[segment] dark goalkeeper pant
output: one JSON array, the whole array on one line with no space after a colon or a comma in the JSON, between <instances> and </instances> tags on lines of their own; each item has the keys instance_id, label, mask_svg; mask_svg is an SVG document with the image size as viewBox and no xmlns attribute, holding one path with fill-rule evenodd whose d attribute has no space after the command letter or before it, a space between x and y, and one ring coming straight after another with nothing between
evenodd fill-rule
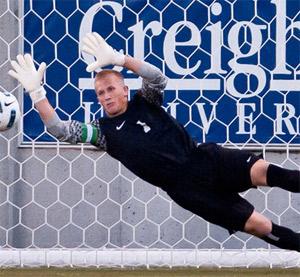
<instances>
[{"instance_id":1,"label":"dark goalkeeper pant","mask_svg":"<svg viewBox=\"0 0 300 277\"><path fill-rule=\"evenodd\" d=\"M239 195L240 192L253 188L250 177L250 170L253 164L262 157L245 150L236 150L224 148L213 143L209 143L199 145L191 163L186 171L185 177L178 182L175 187L166 190L172 199L184 208L196 214L210 222L221 226L227 229L232 233L239 230L243 231L246 222L254 210L253 205Z\"/></svg>"}]
</instances>

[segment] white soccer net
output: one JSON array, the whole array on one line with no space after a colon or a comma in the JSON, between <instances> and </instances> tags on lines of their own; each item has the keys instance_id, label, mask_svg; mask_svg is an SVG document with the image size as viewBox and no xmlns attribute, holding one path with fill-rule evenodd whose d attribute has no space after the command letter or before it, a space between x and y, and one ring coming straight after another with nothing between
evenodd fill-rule
<instances>
[{"instance_id":1,"label":"white soccer net","mask_svg":"<svg viewBox=\"0 0 300 277\"><path fill-rule=\"evenodd\" d=\"M33 53L36 63L44 61L48 64L45 86L50 101L63 119L71 118L88 121L103 113L93 96L91 75L85 72L85 61L90 61L91 57L79 54L78 45L82 36L92 30L99 32L118 49L125 49L127 53L148 60L161 68L170 80L166 95L165 108L180 121L199 142L213 140L231 147L251 147L264 154L267 160L289 168L299 168L299 57L291 57L290 53L299 50L299 9L295 1L203 1L189 0L175 1L91 1L36 0L13 1L0 1L0 88L15 94L23 105L24 117L19 126L0 134L0 266L68 265L87 266L263 266L300 267L300 258L297 253L279 250L254 237L239 232L230 236L225 229L209 223L178 206L161 190L139 179L107 154L81 146L71 148L56 142L44 129L33 106L18 84L6 75L10 67L9 61L22 51ZM243 196L255 205L256 209L276 222L300 232L300 196L278 189L259 189L246 191ZM129 72L124 72L127 82L134 91L141 83Z\"/></svg>"}]
</instances>

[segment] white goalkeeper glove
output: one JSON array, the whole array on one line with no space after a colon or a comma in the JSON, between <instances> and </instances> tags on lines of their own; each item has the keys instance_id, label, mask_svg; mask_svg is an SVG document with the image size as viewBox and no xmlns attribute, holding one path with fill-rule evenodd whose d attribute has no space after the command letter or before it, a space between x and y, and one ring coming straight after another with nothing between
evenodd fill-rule
<instances>
[{"instance_id":1,"label":"white goalkeeper glove","mask_svg":"<svg viewBox=\"0 0 300 277\"><path fill-rule=\"evenodd\" d=\"M113 49L98 33L94 32L93 33L89 33L83 38L83 42L82 51L92 55L96 58L96 61L88 65L86 69L89 73L93 71L97 68L100 67L100 68L108 65L112 65L123 66L125 62L125 55Z\"/></svg>"},{"instance_id":2,"label":"white goalkeeper glove","mask_svg":"<svg viewBox=\"0 0 300 277\"><path fill-rule=\"evenodd\" d=\"M18 80L29 94L31 99L32 99L33 103L37 103L46 97L46 92L42 85L42 81L46 67L46 65L43 61L40 65L37 71L36 69L33 60L30 54L23 55L17 55L17 61L11 61L11 64L14 70L9 70L8 73L9 75Z\"/></svg>"}]
</instances>

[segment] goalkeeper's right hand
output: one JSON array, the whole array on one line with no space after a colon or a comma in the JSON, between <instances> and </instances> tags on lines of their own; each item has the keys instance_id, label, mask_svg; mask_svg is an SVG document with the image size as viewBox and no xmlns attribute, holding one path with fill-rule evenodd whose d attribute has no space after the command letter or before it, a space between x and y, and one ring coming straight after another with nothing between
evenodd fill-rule
<instances>
[{"instance_id":1,"label":"goalkeeper's right hand","mask_svg":"<svg viewBox=\"0 0 300 277\"><path fill-rule=\"evenodd\" d=\"M25 54L24 56L19 54L17 57L17 62L13 60L11 64L14 70L9 70L8 73L9 75L18 80L29 94L34 104L38 102L46 97L46 92L42 85L43 76L46 68L46 65L43 61L40 65L37 71L36 69L33 60L30 54Z\"/></svg>"},{"instance_id":2,"label":"goalkeeper's right hand","mask_svg":"<svg viewBox=\"0 0 300 277\"><path fill-rule=\"evenodd\" d=\"M123 66L125 62L125 55L113 49L98 33L94 32L93 33L89 33L83 38L83 42L82 51L92 55L96 58L96 61L87 66L86 71L90 72L94 71L96 68L105 66L110 65L114 65Z\"/></svg>"}]
</instances>

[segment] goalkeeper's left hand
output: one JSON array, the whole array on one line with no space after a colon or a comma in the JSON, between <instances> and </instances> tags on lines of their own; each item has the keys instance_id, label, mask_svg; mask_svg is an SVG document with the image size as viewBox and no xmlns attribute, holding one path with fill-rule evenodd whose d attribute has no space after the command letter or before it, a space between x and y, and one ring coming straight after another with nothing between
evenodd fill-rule
<instances>
[{"instance_id":1,"label":"goalkeeper's left hand","mask_svg":"<svg viewBox=\"0 0 300 277\"><path fill-rule=\"evenodd\" d=\"M123 66L125 62L125 55L113 49L98 33L94 32L93 33L89 33L83 38L83 42L82 51L92 55L96 58L96 61L87 66L86 71L90 72L94 71L96 68L105 66L110 65L114 65Z\"/></svg>"},{"instance_id":2,"label":"goalkeeper's left hand","mask_svg":"<svg viewBox=\"0 0 300 277\"><path fill-rule=\"evenodd\" d=\"M46 67L46 63L41 63L37 71L36 69L33 60L30 54L23 55L17 55L17 61L11 61L11 64L14 70L9 70L8 73L9 75L18 80L29 94L33 102L36 103L45 98L46 92L42 85L42 81Z\"/></svg>"}]
</instances>

